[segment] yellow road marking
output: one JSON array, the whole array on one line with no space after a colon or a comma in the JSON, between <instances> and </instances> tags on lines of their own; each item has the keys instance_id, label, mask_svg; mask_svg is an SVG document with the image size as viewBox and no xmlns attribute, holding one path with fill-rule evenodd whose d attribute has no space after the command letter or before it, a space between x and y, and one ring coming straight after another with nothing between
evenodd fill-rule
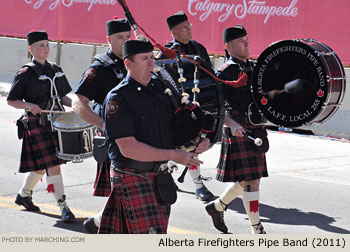
<instances>
[{"instance_id":1,"label":"yellow road marking","mask_svg":"<svg viewBox=\"0 0 350 252\"><path fill-rule=\"evenodd\" d=\"M57 213L60 214L60 211L58 206L56 205L41 203L35 203L39 208L40 206L41 212L49 213L52 214L52 213L57 214ZM86 211L78 209L70 208L74 214L80 217L87 217L92 216L96 214L95 212ZM21 206L18 206L14 203L15 199L13 198L0 197L0 201L10 202L14 204L12 205L8 205L10 209L11 208L18 208L22 209L25 207ZM43 209L55 210L52 212L44 211L41 210Z\"/></svg>"},{"instance_id":2,"label":"yellow road marking","mask_svg":"<svg viewBox=\"0 0 350 252\"><path fill-rule=\"evenodd\" d=\"M60 216L60 211L58 206L50 204L46 204L36 203L34 204L40 207L42 213L43 213ZM19 206L14 203L15 199L13 198L1 197L0 195L0 207L8 208L23 209L25 208L23 206ZM168 233L181 234L200 234L200 233L192 231L174 227L169 226L168 229ZM84 217L93 216L97 213L76 209L71 208L72 212L78 217ZM11 204L6 203L10 201Z\"/></svg>"}]
</instances>

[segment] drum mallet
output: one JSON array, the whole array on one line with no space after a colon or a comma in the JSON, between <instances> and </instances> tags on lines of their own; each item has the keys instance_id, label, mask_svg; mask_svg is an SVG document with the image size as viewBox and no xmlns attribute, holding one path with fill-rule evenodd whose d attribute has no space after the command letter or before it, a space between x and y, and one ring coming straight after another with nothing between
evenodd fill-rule
<instances>
[{"instance_id":1,"label":"drum mallet","mask_svg":"<svg viewBox=\"0 0 350 252\"><path fill-rule=\"evenodd\" d=\"M292 94L293 93L295 93L299 92L302 88L303 84L303 80L301 79L296 79L294 80L289 82L284 85L284 92Z\"/></svg>"},{"instance_id":2,"label":"drum mallet","mask_svg":"<svg viewBox=\"0 0 350 252\"><path fill-rule=\"evenodd\" d=\"M270 98L271 99L272 99L277 95L284 93L291 94L299 92L302 88L303 84L303 80L301 79L295 79L295 80L288 82L284 85L284 89L280 90L277 89L269 91L267 93Z\"/></svg>"},{"instance_id":3,"label":"drum mallet","mask_svg":"<svg viewBox=\"0 0 350 252\"><path fill-rule=\"evenodd\" d=\"M243 134L246 135L248 138L249 139L253 141L256 146L261 146L263 144L263 140L260 138L255 138L246 133Z\"/></svg>"}]
</instances>

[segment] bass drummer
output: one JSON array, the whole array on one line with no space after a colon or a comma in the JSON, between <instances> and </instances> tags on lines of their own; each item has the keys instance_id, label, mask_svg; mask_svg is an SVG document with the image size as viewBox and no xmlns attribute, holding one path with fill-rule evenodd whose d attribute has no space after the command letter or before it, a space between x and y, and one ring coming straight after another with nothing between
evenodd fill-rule
<instances>
[{"instance_id":1,"label":"bass drummer","mask_svg":"<svg viewBox=\"0 0 350 252\"><path fill-rule=\"evenodd\" d=\"M234 199L242 194L242 200L251 225L252 234L264 234L265 232L260 220L259 213L259 190L260 178L268 176L265 154L258 151L252 142L245 134L249 132L253 132L258 129L266 135L266 130L259 126L252 125L251 121L248 117L248 108L252 101L252 97L249 84L251 80L253 65L248 58L250 54L249 41L245 28L241 25L237 25L223 30L223 35L226 57L230 59L217 71L217 76L222 79L227 80L236 80L239 76L240 71L248 74L248 85L238 88L233 88L227 85L223 85L225 97L226 107L225 125L222 140L220 160L217 169L217 180L224 182L234 182L229 184L219 198L207 204L205 208L208 213L212 218L215 228L224 233L228 232L223 216L224 211ZM268 143L266 137L265 144ZM257 124L262 123L258 121Z\"/></svg>"},{"instance_id":2,"label":"bass drummer","mask_svg":"<svg viewBox=\"0 0 350 252\"><path fill-rule=\"evenodd\" d=\"M32 198L33 189L46 173L47 175L46 179L48 186L48 192L52 192L54 197L57 202L62 214L61 218L63 222L72 222L76 218L67 205L60 165L67 162L56 156L56 149L58 140L57 136L57 132L53 132L46 113L42 112L42 110L63 108L62 105L71 106L71 100L67 95L72 90L60 67L54 63L47 61L50 50L48 38L48 34L44 31L34 31L27 34L28 48L33 58L32 62L23 66L15 75L7 100L8 105L18 109L26 109L24 116L17 123L19 130L19 138L23 138L22 148L19 171L21 173L26 173L24 182L16 198L15 203L19 205L23 205L28 211L40 211L40 208L33 203ZM54 89L58 93L52 93Z\"/></svg>"},{"instance_id":3,"label":"bass drummer","mask_svg":"<svg viewBox=\"0 0 350 252\"><path fill-rule=\"evenodd\" d=\"M208 69L208 70L212 71L212 65L209 56L205 47L201 44L193 40L192 39L192 24L188 20L188 16L182 11L181 11L169 16L167 19L167 23L171 33L173 40L165 45L165 47L174 49L174 43L178 43L180 46L179 50L183 53L187 55L195 55L200 56L201 60L201 65ZM195 194L197 198L203 201L207 201L211 200L214 196L206 187L203 183L203 180L209 180L200 174L200 166L197 167L189 167L188 171L194 183L195 187ZM158 59L166 58L161 52L157 56Z\"/></svg>"},{"instance_id":4,"label":"bass drummer","mask_svg":"<svg viewBox=\"0 0 350 252\"><path fill-rule=\"evenodd\" d=\"M106 53L95 56L93 64L88 67L83 76L75 93L76 94L73 100L73 110L83 119L98 128L98 134L103 135L104 126L101 111L103 102L106 96L111 89L118 85L121 80L126 76L126 70L123 59L122 50L122 46L124 42L132 37L131 28L127 20L115 18L106 22L107 35L106 39L110 48ZM103 163L97 163L97 171L94 186L93 196L108 197L111 191L110 178L110 161L108 158ZM87 232L92 234L97 233L102 214L102 211L93 216L88 218L83 224ZM89 105L89 101L94 101L94 112Z\"/></svg>"}]
</instances>

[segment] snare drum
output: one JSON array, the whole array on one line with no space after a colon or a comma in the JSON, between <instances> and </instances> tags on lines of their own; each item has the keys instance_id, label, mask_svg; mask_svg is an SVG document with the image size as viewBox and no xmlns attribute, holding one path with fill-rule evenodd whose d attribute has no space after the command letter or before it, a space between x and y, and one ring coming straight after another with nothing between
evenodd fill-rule
<instances>
[{"instance_id":1,"label":"snare drum","mask_svg":"<svg viewBox=\"0 0 350 252\"><path fill-rule=\"evenodd\" d=\"M200 74L198 88L201 90L198 94L198 101L201 109L210 112L214 116L214 120L213 133L208 136L213 144L221 139L222 129L224 121L225 114L224 101L223 91L221 85L219 85L207 74L203 71L200 70L199 73ZM178 81L179 75L177 69L176 60L166 59L162 60L155 60L155 67L161 67L159 72L165 80L167 80L173 85L175 89L181 93L181 87ZM184 76L186 78L186 82L184 83L185 91L190 95L189 100L193 101L193 96L192 89L194 86L194 72L195 68L193 64L187 59L182 59L183 64Z\"/></svg>"},{"instance_id":2,"label":"snare drum","mask_svg":"<svg viewBox=\"0 0 350 252\"><path fill-rule=\"evenodd\" d=\"M274 124L290 128L321 123L330 118L338 109L344 97L346 80L344 69L340 60L334 51L324 44L312 39L303 39L301 40L287 40L276 42L271 45L259 56L258 61L253 73L252 92L254 100L260 111L268 120Z\"/></svg>"},{"instance_id":3,"label":"snare drum","mask_svg":"<svg viewBox=\"0 0 350 252\"><path fill-rule=\"evenodd\" d=\"M91 125L80 118L74 112L62 114L55 118L53 124L54 129L58 132L58 147L56 151L56 155L61 159L68 160L74 162L82 162L83 159L91 157L93 154L93 139L96 127Z\"/></svg>"}]
</instances>

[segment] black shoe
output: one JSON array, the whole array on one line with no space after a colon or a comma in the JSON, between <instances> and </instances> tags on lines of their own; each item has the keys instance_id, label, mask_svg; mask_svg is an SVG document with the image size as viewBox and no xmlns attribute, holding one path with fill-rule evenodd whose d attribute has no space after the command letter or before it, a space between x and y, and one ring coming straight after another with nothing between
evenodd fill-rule
<instances>
[{"instance_id":1,"label":"black shoe","mask_svg":"<svg viewBox=\"0 0 350 252\"><path fill-rule=\"evenodd\" d=\"M94 217L90 217L83 222L83 226L84 226L88 234L97 234L98 230L98 228L95 224L94 221Z\"/></svg>"},{"instance_id":2,"label":"black shoe","mask_svg":"<svg viewBox=\"0 0 350 252\"><path fill-rule=\"evenodd\" d=\"M195 196L196 194L196 197L202 201L209 201L215 196L203 185L200 189L196 189Z\"/></svg>"},{"instance_id":3,"label":"black shoe","mask_svg":"<svg viewBox=\"0 0 350 252\"><path fill-rule=\"evenodd\" d=\"M267 234L265 230L264 229L263 225L262 225L260 221L258 224L252 225L252 228L253 234Z\"/></svg>"},{"instance_id":4,"label":"black shoe","mask_svg":"<svg viewBox=\"0 0 350 252\"><path fill-rule=\"evenodd\" d=\"M34 205L33 201L32 203L32 198L31 196L23 197L19 194L18 193L15 202L15 203L19 205L23 205L26 209L26 210L31 211L40 211L40 208Z\"/></svg>"},{"instance_id":5,"label":"black shoe","mask_svg":"<svg viewBox=\"0 0 350 252\"><path fill-rule=\"evenodd\" d=\"M62 211L61 220L66 223L70 223L74 221L75 220L75 216L74 215L67 206L65 206Z\"/></svg>"},{"instance_id":6,"label":"black shoe","mask_svg":"<svg viewBox=\"0 0 350 252\"><path fill-rule=\"evenodd\" d=\"M224 222L224 212L219 212L221 211L216 210L214 203L215 202L209 202L205 207L206 210L208 214L212 217L213 223L216 229L224 233L226 233L228 232L228 228L226 226Z\"/></svg>"}]
</instances>

